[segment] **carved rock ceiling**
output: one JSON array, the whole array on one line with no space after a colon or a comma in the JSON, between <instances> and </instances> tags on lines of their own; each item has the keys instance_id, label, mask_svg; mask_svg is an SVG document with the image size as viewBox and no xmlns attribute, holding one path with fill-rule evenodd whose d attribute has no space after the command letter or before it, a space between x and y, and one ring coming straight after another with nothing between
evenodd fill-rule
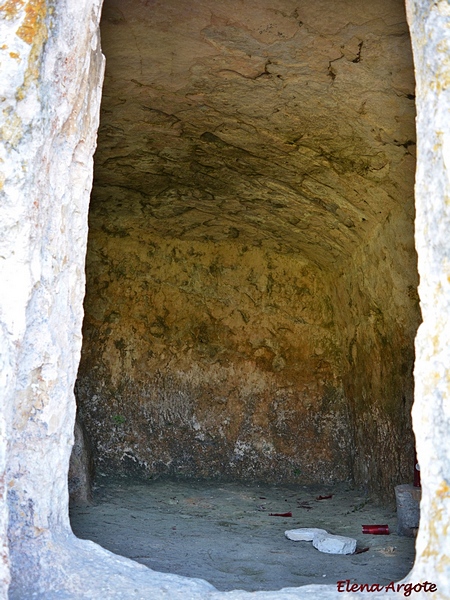
<instances>
[{"instance_id":1,"label":"carved rock ceiling","mask_svg":"<svg viewBox=\"0 0 450 600\"><path fill-rule=\"evenodd\" d=\"M325 268L350 257L363 240L395 210L411 211L415 162L414 83L409 35L402 0L270 0L105 0L102 21L102 47L107 59L92 205L93 219L100 218L111 227L142 228L164 237L191 240L232 241L300 255Z\"/></svg>"}]
</instances>

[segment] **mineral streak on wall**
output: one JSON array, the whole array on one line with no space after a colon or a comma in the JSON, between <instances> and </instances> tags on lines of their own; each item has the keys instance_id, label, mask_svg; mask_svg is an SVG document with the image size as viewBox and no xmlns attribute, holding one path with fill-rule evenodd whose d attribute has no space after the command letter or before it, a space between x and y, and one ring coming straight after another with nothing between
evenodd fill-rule
<instances>
[{"instance_id":1,"label":"mineral streak on wall","mask_svg":"<svg viewBox=\"0 0 450 600\"><path fill-rule=\"evenodd\" d=\"M413 235L413 187L415 163L414 82L409 34L402 1L316 2L285 0L249 2L172 0L149 5L135 0L105 0L102 21L102 41L107 63L91 209L83 351L77 386L78 401L95 447L97 465L106 472L238 477L276 481L334 481L352 478L392 499L394 485L412 478L413 440L411 427L413 340L419 321L416 260Z\"/></svg>"}]
</instances>

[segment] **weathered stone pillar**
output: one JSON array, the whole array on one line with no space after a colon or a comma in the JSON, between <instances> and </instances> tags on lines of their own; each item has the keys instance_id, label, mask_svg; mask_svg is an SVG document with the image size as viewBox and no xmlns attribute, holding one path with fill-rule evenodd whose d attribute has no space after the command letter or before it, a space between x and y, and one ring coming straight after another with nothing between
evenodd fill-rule
<instances>
[{"instance_id":1,"label":"weathered stone pillar","mask_svg":"<svg viewBox=\"0 0 450 600\"><path fill-rule=\"evenodd\" d=\"M450 428L450 4L445 0L407 0L407 9L414 55L417 89L416 95L418 147L416 185L416 242L420 280L419 290L423 320L416 339L415 388L415 401L413 409L413 425L416 436L422 483L421 521L417 542L417 555L413 573L415 580L426 579L434 581L438 588L439 597L450 597L449 561L450 557L450 538L448 528L450 520L450 449L448 441Z\"/></svg>"},{"instance_id":2,"label":"weathered stone pillar","mask_svg":"<svg viewBox=\"0 0 450 600\"><path fill-rule=\"evenodd\" d=\"M8 520L10 562L15 589L27 588L27 580L38 577L39 554L51 545L53 534L70 532L67 504L68 498L66 477L73 436L75 409L73 390L81 347L82 304L84 293L84 265L87 235L87 218L104 62L100 49L98 29L101 0L31 0L0 3L1 77L0 221L2 230L0 241L0 330L1 344L0 381L3 413L0 425L0 466L4 466L5 446L5 428L8 440L5 482L8 498L8 510L4 504L0 517L0 527L3 534ZM0 563L0 580L5 593L7 578L5 567L6 549L3 545Z\"/></svg>"}]
</instances>

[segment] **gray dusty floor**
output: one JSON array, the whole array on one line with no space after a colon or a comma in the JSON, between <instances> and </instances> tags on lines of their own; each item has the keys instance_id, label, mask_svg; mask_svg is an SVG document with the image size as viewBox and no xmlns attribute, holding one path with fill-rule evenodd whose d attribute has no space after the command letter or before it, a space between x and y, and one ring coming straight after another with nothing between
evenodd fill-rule
<instances>
[{"instance_id":1,"label":"gray dusty floor","mask_svg":"<svg viewBox=\"0 0 450 600\"><path fill-rule=\"evenodd\" d=\"M272 590L314 583L332 584L347 579L360 583L387 583L400 580L410 571L414 558L414 539L396 536L396 510L381 507L360 493L346 486L332 487L291 487L226 483L185 482L162 480L146 483L102 479L97 487L93 506L73 507L71 511L72 528L78 537L93 540L109 550L133 559L155 570L205 579L222 591L241 589L249 591ZM292 542L285 537L284 530L301 527L321 527L332 533L356 538L359 548L369 547L368 551L352 555L333 555L320 553L308 542ZM362 535L361 524L388 524L392 533L388 536ZM290 518L269 515L290 511L294 515ZM332 498L320 500L315 498L332 494Z\"/></svg>"}]
</instances>

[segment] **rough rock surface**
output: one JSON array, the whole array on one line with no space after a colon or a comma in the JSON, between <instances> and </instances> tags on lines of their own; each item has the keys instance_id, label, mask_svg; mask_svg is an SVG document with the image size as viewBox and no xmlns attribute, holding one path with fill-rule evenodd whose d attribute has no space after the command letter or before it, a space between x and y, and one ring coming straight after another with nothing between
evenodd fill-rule
<instances>
[{"instance_id":1,"label":"rough rock surface","mask_svg":"<svg viewBox=\"0 0 450 600\"><path fill-rule=\"evenodd\" d=\"M83 422L78 412L75 419L74 437L74 442L70 458L68 480L69 501L73 504L87 504L91 502L92 498L92 489L95 472L95 468L90 444Z\"/></svg>"},{"instance_id":2,"label":"rough rock surface","mask_svg":"<svg viewBox=\"0 0 450 600\"><path fill-rule=\"evenodd\" d=\"M414 83L409 36L402 1L314 2L283 0L242 3L180 0L148 4L134 0L105 0L102 21L102 43L107 62L90 221L83 355L76 388L99 466L106 471L237 477L281 481L333 481L351 478L392 498L394 485L410 479L413 444L411 427L413 340L419 321L413 227L413 183L415 162Z\"/></svg>"},{"instance_id":3,"label":"rough rock surface","mask_svg":"<svg viewBox=\"0 0 450 600\"><path fill-rule=\"evenodd\" d=\"M423 0L407 1L409 23L412 34L417 86L417 127L419 143L419 158L416 177L416 242L419 258L418 266L420 275L419 295L423 321L416 338L415 387L415 400L413 410L413 420L421 472L422 497L420 506L421 520L416 545L417 558L412 577L423 579L432 573L442 599L450 595L450 582L448 578L448 566L450 559L450 538L447 533L450 516L450 489L448 476L450 465L450 447L448 441L450 418L450 239L448 233L450 229L450 122L448 118L450 103L448 84L450 80L450 9L446 2L429 3Z\"/></svg>"},{"instance_id":4,"label":"rough rock surface","mask_svg":"<svg viewBox=\"0 0 450 600\"><path fill-rule=\"evenodd\" d=\"M341 481L351 477L347 412L342 399L339 353L333 338L333 315L328 294L316 267L296 257L275 255L257 248L165 240L152 235L150 247L145 228L136 229L118 245L116 238L98 240L103 246L91 250L88 260L90 274L97 273L86 302L85 345L77 386L87 424L95 444L99 467L103 472L138 471L142 473L261 479L268 481ZM97 231L91 233L92 244L97 243ZM122 272L124 252L128 271Z\"/></svg>"},{"instance_id":5,"label":"rough rock surface","mask_svg":"<svg viewBox=\"0 0 450 600\"><path fill-rule=\"evenodd\" d=\"M404 536L415 537L419 526L420 518L420 511L421 489L413 486L410 484L403 484L395 487L397 514L397 533Z\"/></svg>"},{"instance_id":6,"label":"rough rock surface","mask_svg":"<svg viewBox=\"0 0 450 600\"><path fill-rule=\"evenodd\" d=\"M285 531L285 536L289 539L293 541L312 541L316 535L321 534L327 534L326 530L318 528L301 528Z\"/></svg>"},{"instance_id":7,"label":"rough rock surface","mask_svg":"<svg viewBox=\"0 0 450 600\"><path fill-rule=\"evenodd\" d=\"M0 5L1 42L0 181L0 220L2 231L0 242L0 262L2 289L0 297L0 336L1 348L0 381L2 402L1 441L8 439L6 471L0 480L7 485L7 512L0 513L0 528L8 522L8 537L2 535L2 551L8 538L11 575L10 597L31 598L33 586L47 586L51 598L51 577L58 578L56 564L40 563L40 551L52 545L53 534L69 535L67 475L75 415L74 385L81 347L82 300L84 293L84 265L87 236L87 214L92 176L92 156L96 139L103 67L97 28L100 3L87 1L54 3L43 0L31 0L27 2L7 2ZM0 565L0 582L5 579Z\"/></svg>"},{"instance_id":8,"label":"rough rock surface","mask_svg":"<svg viewBox=\"0 0 450 600\"><path fill-rule=\"evenodd\" d=\"M102 19L102 46L107 58L93 207L96 211L144 223L149 232L169 238L204 241L232 241L300 255L321 266L331 267L351 255L377 224L383 224L392 209L411 200L414 165L414 89L409 36L402 1L384 0L340 3L338 10L330 0L312 3L290 0L235 2L175 0L148 5L134 0L105 0ZM122 228L131 234L129 222Z\"/></svg>"},{"instance_id":9,"label":"rough rock surface","mask_svg":"<svg viewBox=\"0 0 450 600\"><path fill-rule=\"evenodd\" d=\"M356 549L356 540L348 537L326 533L324 534L319 534L315 535L312 541L312 545L321 552L332 554L343 554L345 555L354 553Z\"/></svg>"},{"instance_id":10,"label":"rough rock surface","mask_svg":"<svg viewBox=\"0 0 450 600\"><path fill-rule=\"evenodd\" d=\"M353 554L356 549L356 540L345 536L335 535L328 533L326 530L318 528L301 528L292 530L285 531L285 536L289 539L295 541L312 541L315 548L321 552L333 554Z\"/></svg>"},{"instance_id":11,"label":"rough rock surface","mask_svg":"<svg viewBox=\"0 0 450 600\"><path fill-rule=\"evenodd\" d=\"M100 59L97 34L98 3L62 1L50 7L45 0L24 2L5 2L0 8L2 31L2 125L1 169L2 201L1 280L9 294L1 294L1 421L0 456L8 477L1 473L0 515L1 541L0 594L6 599L8 574L5 528L8 521L13 582L10 598L149 598L224 598L204 583L158 574L111 554L90 543L77 540L70 534L67 515L67 475L75 412L72 391L79 354L87 205L99 93ZM417 559L410 581L434 581L439 590L435 597L449 598L450 590L447 568L450 557L448 466L450 330L449 218L449 143L448 97L450 12L446 1L417 0L408 2L417 71L419 155L416 228L423 321L417 340L415 426L423 486L422 520L417 542ZM226 598L341 598L335 587L311 587L250 595L235 590ZM338 14L330 12L326 24L330 29L339 25ZM365 21L375 4L357 5ZM376 313L364 313L373 329L377 326ZM393 2L383 4L383 14L389 16ZM5 481L8 487L8 508L5 502ZM320 5L308 3L313 14ZM370 308L367 295L360 300ZM408 203L406 194L398 204ZM390 469L388 462L379 469ZM174 81L182 80L178 71Z\"/></svg>"}]
</instances>

